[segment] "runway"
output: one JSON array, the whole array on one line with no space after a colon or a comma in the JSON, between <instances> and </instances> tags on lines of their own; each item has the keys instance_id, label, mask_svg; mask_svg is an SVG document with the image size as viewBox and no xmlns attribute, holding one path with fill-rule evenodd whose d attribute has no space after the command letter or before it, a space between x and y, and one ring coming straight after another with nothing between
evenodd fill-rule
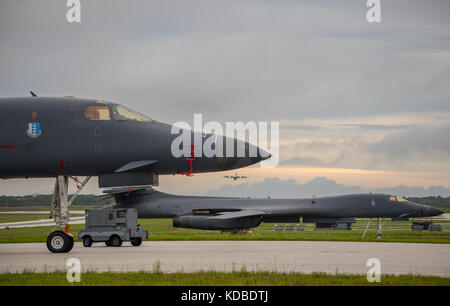
<instances>
[{"instance_id":1,"label":"runway","mask_svg":"<svg viewBox=\"0 0 450 306\"><path fill-rule=\"evenodd\" d=\"M311 273L315 272L357 274L366 274L369 269L366 265L368 258L378 258L381 263L381 274L405 274L428 275L450 277L450 244L432 244L345 242L281 241L186 241L152 242L148 241L138 248L126 242L122 248L109 248L99 243L90 248L84 248L80 243L76 243L73 250L67 254L51 254L43 243L0 244L0 273L31 271L37 272L66 271L66 259L77 258L81 261L82 270L102 272L107 271L152 271L159 262L161 272L195 272L201 270L227 271L240 270L243 266L248 271L267 271Z\"/></svg>"}]
</instances>

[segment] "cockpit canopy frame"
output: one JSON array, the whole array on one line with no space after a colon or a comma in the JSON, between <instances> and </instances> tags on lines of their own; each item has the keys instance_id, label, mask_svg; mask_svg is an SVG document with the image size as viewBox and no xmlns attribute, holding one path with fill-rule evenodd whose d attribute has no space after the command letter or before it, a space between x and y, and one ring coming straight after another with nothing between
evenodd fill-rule
<instances>
[{"instance_id":1,"label":"cockpit canopy frame","mask_svg":"<svg viewBox=\"0 0 450 306\"><path fill-rule=\"evenodd\" d=\"M147 122L153 121L151 118L129 108L119 104L113 104L105 101L97 100L96 103L102 105L89 105L84 108L84 115L86 119L91 120L96 120L107 121L111 120L122 121Z\"/></svg>"}]
</instances>

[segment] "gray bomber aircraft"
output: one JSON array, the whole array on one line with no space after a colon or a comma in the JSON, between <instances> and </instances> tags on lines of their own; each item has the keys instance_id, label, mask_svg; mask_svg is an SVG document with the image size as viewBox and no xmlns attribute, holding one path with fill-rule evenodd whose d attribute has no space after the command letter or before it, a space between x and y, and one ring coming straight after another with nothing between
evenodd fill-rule
<instances>
[{"instance_id":1,"label":"gray bomber aircraft","mask_svg":"<svg viewBox=\"0 0 450 306\"><path fill-rule=\"evenodd\" d=\"M122 208L136 208L139 218L173 218L173 227L216 230L239 230L257 227L261 222L274 223L298 223L301 217L305 223L314 223L333 224L343 219L359 217L370 218L391 218L398 221L416 217L428 217L443 214L441 210L425 205L418 204L392 195L370 193L303 199L261 199L193 196L178 196L160 192L152 188L135 188L130 190L118 189L105 190L104 192L115 198L116 206Z\"/></svg>"},{"instance_id":2,"label":"gray bomber aircraft","mask_svg":"<svg viewBox=\"0 0 450 306\"><path fill-rule=\"evenodd\" d=\"M69 252L73 246L68 216L68 208L78 194L92 176L98 176L100 187L158 185L158 174L185 174L190 176L194 173L224 171L248 166L270 157L269 153L256 148L257 156L248 158L252 144L231 138L236 153L237 146L245 146L246 157L197 157L195 145L187 149L187 157L174 157L171 151L172 141L184 131L190 133L192 144L196 133L181 129L179 134L171 134L172 126L150 118L119 104L91 99L81 99L73 97L38 97L32 93L32 97L10 98L0 98L0 178L56 178L51 210L58 227L47 237L47 246L51 252ZM77 183L78 191L68 200L68 187L69 179L73 179ZM201 135L202 143L212 135ZM226 152L227 138L223 138L223 148ZM77 176L87 177L83 182L78 181Z\"/></svg>"}]
</instances>

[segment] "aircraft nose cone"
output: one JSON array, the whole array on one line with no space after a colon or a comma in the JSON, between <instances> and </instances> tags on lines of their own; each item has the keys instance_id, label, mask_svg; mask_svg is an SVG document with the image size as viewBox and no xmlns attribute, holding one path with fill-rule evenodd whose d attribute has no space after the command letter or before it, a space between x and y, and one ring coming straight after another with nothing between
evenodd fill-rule
<instances>
[{"instance_id":1,"label":"aircraft nose cone","mask_svg":"<svg viewBox=\"0 0 450 306\"><path fill-rule=\"evenodd\" d=\"M429 217L430 216L437 216L442 214L445 213L441 210L433 207L429 207L428 210Z\"/></svg>"},{"instance_id":2,"label":"aircraft nose cone","mask_svg":"<svg viewBox=\"0 0 450 306\"><path fill-rule=\"evenodd\" d=\"M220 170L227 170L236 169L249 166L271 157L270 153L248 142L243 141L226 137L224 140L224 144L225 144L223 157L218 157L218 162ZM235 145L231 149L225 148L229 145L229 141Z\"/></svg>"},{"instance_id":3,"label":"aircraft nose cone","mask_svg":"<svg viewBox=\"0 0 450 306\"><path fill-rule=\"evenodd\" d=\"M256 156L250 157L252 156L238 157L232 158L234 159L234 163L233 168L236 168L235 169L244 167L252 165L258 163L263 160L265 160L271 157L271 154L257 147L256 148ZM252 145L247 143L247 146L254 146Z\"/></svg>"},{"instance_id":4,"label":"aircraft nose cone","mask_svg":"<svg viewBox=\"0 0 450 306\"><path fill-rule=\"evenodd\" d=\"M236 169L246 167L258 162L259 161L254 160L254 158L246 157L241 157L239 158L234 158L234 163L232 169Z\"/></svg>"},{"instance_id":5,"label":"aircraft nose cone","mask_svg":"<svg viewBox=\"0 0 450 306\"><path fill-rule=\"evenodd\" d=\"M249 157L249 160L250 158L252 164L254 164L267 159L271 157L272 155L268 152L257 147L257 156L255 157Z\"/></svg>"},{"instance_id":6,"label":"aircraft nose cone","mask_svg":"<svg viewBox=\"0 0 450 306\"><path fill-rule=\"evenodd\" d=\"M272 157L271 153L268 152L260 148L258 148L258 155L260 158L260 160L264 160L268 159Z\"/></svg>"}]
</instances>

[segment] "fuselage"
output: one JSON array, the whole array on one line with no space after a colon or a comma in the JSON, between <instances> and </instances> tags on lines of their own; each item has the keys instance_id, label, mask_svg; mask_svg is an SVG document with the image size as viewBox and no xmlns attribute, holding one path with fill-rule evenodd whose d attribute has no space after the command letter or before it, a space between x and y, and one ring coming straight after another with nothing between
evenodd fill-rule
<instances>
[{"instance_id":1,"label":"fuselage","mask_svg":"<svg viewBox=\"0 0 450 306\"><path fill-rule=\"evenodd\" d=\"M192 215L194 211L257 211L262 212L265 219L286 216L293 216L305 218L325 218L376 217L399 218L435 216L443 212L432 207L398 199L392 196L384 194L360 194L301 199L261 199L193 196L179 196L162 193L153 189L144 189L130 194L123 193L115 196L118 207L124 207L135 208L138 212L140 218L165 218L188 215Z\"/></svg>"},{"instance_id":2,"label":"fuselage","mask_svg":"<svg viewBox=\"0 0 450 306\"><path fill-rule=\"evenodd\" d=\"M128 163L138 161L155 161L145 169L158 174L169 174L186 173L190 171L190 164L186 157L174 157L171 151L172 141L179 135L171 133L172 126L152 119L117 104L102 101L69 97L59 98L33 97L0 99L0 178L39 177L54 177L60 175L93 176L106 173L112 173ZM251 165L261 160L261 158L239 157L198 157L193 162L192 173L229 170Z\"/></svg>"}]
</instances>

